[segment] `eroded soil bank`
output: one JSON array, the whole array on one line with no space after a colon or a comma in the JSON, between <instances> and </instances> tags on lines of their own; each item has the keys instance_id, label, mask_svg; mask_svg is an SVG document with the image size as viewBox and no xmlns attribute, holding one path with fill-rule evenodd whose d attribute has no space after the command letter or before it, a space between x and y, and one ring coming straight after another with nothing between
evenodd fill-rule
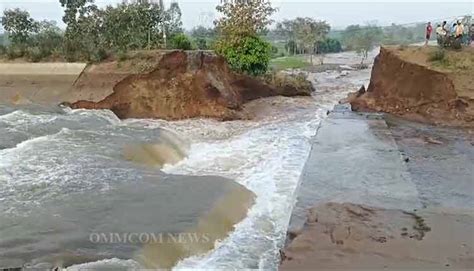
<instances>
[{"instance_id":1,"label":"eroded soil bank","mask_svg":"<svg viewBox=\"0 0 474 271\"><path fill-rule=\"evenodd\" d=\"M370 82L367 92L363 90L353 94L348 97L354 111L374 111L391 113L408 119L430 123L452 126L474 126L474 48L464 48L460 51L446 50L442 56L434 57L438 49L434 47L410 47L406 48L382 47L379 54L375 59Z\"/></svg>"},{"instance_id":2,"label":"eroded soil bank","mask_svg":"<svg viewBox=\"0 0 474 271\"><path fill-rule=\"evenodd\" d=\"M113 93L99 102L87 101L79 101L71 104L71 108L102 109L110 109L120 118L155 118L171 120L200 117L206 117L226 120L245 119L249 117L242 109L244 103L258 98L281 95L286 96L310 95L313 89L309 81L305 87L288 84L268 84L257 78L235 73L231 71L224 59L210 52L202 51L161 51L149 53L140 57L136 57L120 62L101 63L88 67L81 75L73 88L82 89L91 88L97 82L101 82L101 88L112 89ZM105 69L108 73L118 75L108 78L95 78L102 76L96 72ZM126 71L121 74L116 70Z\"/></svg>"}]
</instances>

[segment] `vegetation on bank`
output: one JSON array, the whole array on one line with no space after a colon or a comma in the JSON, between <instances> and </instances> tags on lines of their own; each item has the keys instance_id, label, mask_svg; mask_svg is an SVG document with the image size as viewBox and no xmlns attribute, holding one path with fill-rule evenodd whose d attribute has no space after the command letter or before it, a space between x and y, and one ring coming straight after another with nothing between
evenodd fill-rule
<instances>
[{"instance_id":1,"label":"vegetation on bank","mask_svg":"<svg viewBox=\"0 0 474 271\"><path fill-rule=\"evenodd\" d=\"M427 52L428 56L428 61L431 67L458 73L458 74L467 73L472 74L474 67L474 48L465 47L460 50L449 50L442 48L430 48L430 51Z\"/></svg>"},{"instance_id":2,"label":"vegetation on bank","mask_svg":"<svg viewBox=\"0 0 474 271\"><path fill-rule=\"evenodd\" d=\"M325 54L355 49L360 55L362 64L366 59L370 50L381 44L405 44L424 40L424 30L422 23L410 27L394 24L387 27L381 27L374 25L352 25L343 30L331 30L331 26L325 21L312 18L297 18L278 22L273 29L268 29L272 22L271 17L276 11L269 0L241 1L221 1L216 8L220 14L213 27L198 26L189 31L184 31L181 20L182 15L179 5L174 1L167 10L158 4L142 1L132 4L118 4L114 6L98 7L93 0L81 0L77 1L57 0L64 10L63 21L67 27L63 30L59 28L54 21L35 21L26 10L14 9L4 10L1 22L6 34L0 36L0 56L9 59L22 58L32 62L56 60L73 62L78 61L96 62L113 55L120 59L132 51L158 49L213 50L225 57L234 70L252 75L260 75L266 72L270 66L278 69L291 68L302 68L313 64L314 56L318 55L319 64L323 64Z\"/></svg>"},{"instance_id":3,"label":"vegetation on bank","mask_svg":"<svg viewBox=\"0 0 474 271\"><path fill-rule=\"evenodd\" d=\"M166 10L156 4L145 3L129 4L121 4L100 8L91 1L87 0L75 1L59 0L64 10L63 22L67 25L65 31L59 29L54 21L35 21L27 11L16 9L4 10L2 20L2 25L8 35L8 45L4 46L4 53L8 59L25 58L30 61L36 62L45 59L62 59L68 61L100 61L112 54L118 54L133 50L169 48L191 49L191 41L183 32L180 9L177 3L172 3L170 7Z\"/></svg>"}]
</instances>

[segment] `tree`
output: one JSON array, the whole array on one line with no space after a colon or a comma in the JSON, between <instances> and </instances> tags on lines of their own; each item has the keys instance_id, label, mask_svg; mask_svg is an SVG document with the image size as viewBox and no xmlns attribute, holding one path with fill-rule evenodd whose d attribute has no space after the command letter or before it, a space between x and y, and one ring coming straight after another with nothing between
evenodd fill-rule
<instances>
[{"instance_id":1,"label":"tree","mask_svg":"<svg viewBox=\"0 0 474 271\"><path fill-rule=\"evenodd\" d=\"M291 55L293 55L297 53L297 45L295 41L293 40L288 41L285 45L285 48L287 52Z\"/></svg>"},{"instance_id":2,"label":"tree","mask_svg":"<svg viewBox=\"0 0 474 271\"><path fill-rule=\"evenodd\" d=\"M256 36L249 36L242 39L238 46L225 44L220 44L216 49L217 52L225 57L231 68L237 71L255 76L264 74L267 71L269 62L271 57L271 44Z\"/></svg>"},{"instance_id":3,"label":"tree","mask_svg":"<svg viewBox=\"0 0 474 271\"><path fill-rule=\"evenodd\" d=\"M124 52L131 50L150 48L157 48L162 41L161 25L164 19L165 15L158 5L145 3L146 4L131 4L129 5L121 4L115 7L108 6L103 13L103 30L102 35L107 48Z\"/></svg>"},{"instance_id":4,"label":"tree","mask_svg":"<svg viewBox=\"0 0 474 271\"><path fill-rule=\"evenodd\" d=\"M26 46L27 43L32 34L37 33L39 28L38 23L33 20L28 12L17 8L13 9L4 10L2 19L1 20L2 25L9 37L10 42L14 45L22 46Z\"/></svg>"},{"instance_id":5,"label":"tree","mask_svg":"<svg viewBox=\"0 0 474 271\"><path fill-rule=\"evenodd\" d=\"M97 47L99 43L99 38L101 30L100 23L100 9L94 4L94 0L58 0L64 9L63 21L66 25L66 28L63 45L64 52L68 61L74 61L80 58L85 58L89 59L91 54L90 50L93 49L97 52Z\"/></svg>"},{"instance_id":6,"label":"tree","mask_svg":"<svg viewBox=\"0 0 474 271\"><path fill-rule=\"evenodd\" d=\"M263 32L272 21L270 17L276 10L271 5L270 1L266 0L237 0L233 1L225 1L216 8L223 16L214 23L220 36L215 46L216 52L224 56L232 68L238 71L253 75L264 74L267 70L271 55L271 45L259 37L258 34Z\"/></svg>"},{"instance_id":7,"label":"tree","mask_svg":"<svg viewBox=\"0 0 474 271\"><path fill-rule=\"evenodd\" d=\"M49 21L45 20L38 23L38 33L32 37L31 46L37 48L36 54L35 58L41 58L47 57L51 55L55 52L58 52L62 45L63 39L63 34L61 30L57 25L55 21ZM35 52L34 50L31 52Z\"/></svg>"},{"instance_id":8,"label":"tree","mask_svg":"<svg viewBox=\"0 0 474 271\"><path fill-rule=\"evenodd\" d=\"M171 37L177 34L179 34L183 33L182 20L181 22L182 13L180 8L177 2L172 2L169 9L168 9L166 13L167 17L166 30L167 28L167 36Z\"/></svg>"},{"instance_id":9,"label":"tree","mask_svg":"<svg viewBox=\"0 0 474 271\"><path fill-rule=\"evenodd\" d=\"M317 21L311 18L296 18L294 24L295 33L297 42L301 48L303 48L306 52L310 54L310 62L312 63L313 54L318 51L316 47L320 41L324 40L329 32L330 28L329 24L324 21Z\"/></svg>"},{"instance_id":10,"label":"tree","mask_svg":"<svg viewBox=\"0 0 474 271\"><path fill-rule=\"evenodd\" d=\"M379 45L383 37L383 33L382 28L374 25L369 25L362 27L356 25L347 27L343 34L343 39L348 46L350 48L356 51L362 57L361 64L366 60L370 51L377 45Z\"/></svg>"},{"instance_id":11,"label":"tree","mask_svg":"<svg viewBox=\"0 0 474 271\"><path fill-rule=\"evenodd\" d=\"M94 0L59 0L60 4L66 10L62 18L67 27L66 30L66 35L73 35L77 33L78 29L78 20L86 14L91 9L98 9L94 4Z\"/></svg>"},{"instance_id":12,"label":"tree","mask_svg":"<svg viewBox=\"0 0 474 271\"><path fill-rule=\"evenodd\" d=\"M95 61L100 60L107 56L108 52L113 51L122 53L131 50L156 48L161 46L164 42L162 38L165 30L171 27L175 29L180 27L180 12L176 11L176 5L172 5L171 11L172 16L165 12L161 6L147 1L131 4L119 4L116 6L108 6L102 9L93 4L93 0L67 1L60 0L65 8L65 15L63 18L67 25L64 46L67 58L71 61L78 59L83 59ZM163 28L165 20L168 28ZM172 23L171 18L175 19Z\"/></svg>"},{"instance_id":13,"label":"tree","mask_svg":"<svg viewBox=\"0 0 474 271\"><path fill-rule=\"evenodd\" d=\"M344 31L341 36L343 44L344 44L347 50L354 50L354 48L352 47L354 44L354 38L355 40L358 34L362 32L360 25L348 25Z\"/></svg>"},{"instance_id":14,"label":"tree","mask_svg":"<svg viewBox=\"0 0 474 271\"><path fill-rule=\"evenodd\" d=\"M162 47L167 30L172 36L182 33L181 12L177 3L172 4L169 10L165 11L162 6L163 0L160 4L150 3L152 1L139 1L133 4L122 4L100 8L94 4L94 0L59 0L64 12L63 20L66 25L66 29L64 33L51 21L35 22L26 11L16 10L6 10L2 20L5 29L11 36L12 44L22 44L15 48L9 47L7 51L9 57L16 58L26 55L30 57L32 61L38 61L54 52L62 53L66 60L71 61L81 60L94 61L102 60L111 52L125 52L129 50L138 50ZM185 38L190 45L189 39Z\"/></svg>"},{"instance_id":15,"label":"tree","mask_svg":"<svg viewBox=\"0 0 474 271\"><path fill-rule=\"evenodd\" d=\"M292 54L293 55L297 53L297 51L296 53L297 48L295 40L296 39L295 34L295 21L293 20L284 20L284 21L277 23L275 31L277 34L285 40L285 47L286 49L288 54Z\"/></svg>"},{"instance_id":16,"label":"tree","mask_svg":"<svg viewBox=\"0 0 474 271\"><path fill-rule=\"evenodd\" d=\"M226 35L233 38L240 38L257 35L261 32L265 30L267 26L273 22L270 18L273 13L277 10L272 7L270 1L266 0L235 0L233 1L225 1L216 7L218 12L222 13L222 17L214 22L221 35Z\"/></svg>"}]
</instances>

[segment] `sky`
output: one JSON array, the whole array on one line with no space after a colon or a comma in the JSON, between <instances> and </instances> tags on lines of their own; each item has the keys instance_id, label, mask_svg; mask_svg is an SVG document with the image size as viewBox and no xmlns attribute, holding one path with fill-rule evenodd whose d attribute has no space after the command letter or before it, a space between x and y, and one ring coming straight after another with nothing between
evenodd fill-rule
<instances>
[{"instance_id":1,"label":"sky","mask_svg":"<svg viewBox=\"0 0 474 271\"><path fill-rule=\"evenodd\" d=\"M458 16L472 14L474 13L474 0L451 0L437 1L413 0L385 1L365 0L361 1L345 0L272 0L272 4L280 10L273 17L275 21L300 17L311 17L329 22L333 29L341 29L350 24L376 23L380 25L388 25L392 23L406 24L419 22L436 21L443 19L453 19ZM218 15L215 11L215 6L221 1L217 0L177 0L183 12L182 20L185 28L190 29L197 25L203 25L210 26ZM56 20L62 26L61 19L63 12L58 0L0 0L0 10L17 7L27 9L35 19L41 19ZM118 3L122 0L96 0L97 5L102 6ZM169 4L170 0L165 0L165 4Z\"/></svg>"}]
</instances>

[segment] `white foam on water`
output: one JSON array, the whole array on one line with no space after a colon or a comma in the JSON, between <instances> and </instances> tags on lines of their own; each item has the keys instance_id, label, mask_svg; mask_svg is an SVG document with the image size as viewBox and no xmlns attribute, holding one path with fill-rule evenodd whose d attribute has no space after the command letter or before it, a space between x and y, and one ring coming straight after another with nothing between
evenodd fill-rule
<instances>
[{"instance_id":1,"label":"white foam on water","mask_svg":"<svg viewBox=\"0 0 474 271\"><path fill-rule=\"evenodd\" d=\"M188 158L173 166L164 167L164 171L171 173L193 175L216 175L230 178L245 186L256 194L256 202L244 220L237 225L229 237L218 243L216 248L205 255L199 255L188 258L178 263L174 269L264 269L277 270L280 258L279 251L283 246L286 236L287 227L296 198L295 192L305 163L311 148L310 139L316 132L320 122L339 100L345 97L349 91L355 91L360 82L365 83L367 71L348 73L341 84L332 88L318 87L313 107L304 108L294 115L275 120L270 117L271 121L263 121L257 124L249 124L235 123L235 127L221 128L230 124L208 123L204 131L243 130L226 139L210 141L200 140L192 144ZM338 72L328 72L329 77L337 78Z\"/></svg>"},{"instance_id":2,"label":"white foam on water","mask_svg":"<svg viewBox=\"0 0 474 271\"><path fill-rule=\"evenodd\" d=\"M11 163L15 163L17 155L26 149L30 148L34 148L37 143L49 141L62 134L66 133L70 130L66 128L62 128L59 132L54 134L50 134L43 136L36 137L23 141L19 143L14 147L0 150L0 172L1 174L1 170L10 167ZM4 185L8 185L13 183L17 183L19 180L9 178L5 178ZM0 174L0 181L4 175Z\"/></svg>"},{"instance_id":3,"label":"white foam on water","mask_svg":"<svg viewBox=\"0 0 474 271\"><path fill-rule=\"evenodd\" d=\"M338 79L340 72L329 72L322 74L313 74L315 80L324 79L316 84L316 95L312 105L302 104L295 100L288 99L284 102L291 110L256 121L219 122L210 120L188 120L173 122L150 120L126 120L127 125L144 125L148 127L159 127L172 130L192 143L187 158L172 166L166 165L163 170L168 173L190 175L215 175L229 178L243 185L256 194L256 202L242 222L236 225L235 230L225 239L217 243L215 249L204 255L197 255L183 260L176 265L175 269L268 269L274 270L278 268L280 256L278 251L283 247L291 213L296 197L295 192L305 163L311 148L310 138L315 134L320 122L339 100L345 97L349 91L356 91L360 83L365 83L368 71L358 71Z\"/></svg>"},{"instance_id":4,"label":"white foam on water","mask_svg":"<svg viewBox=\"0 0 474 271\"><path fill-rule=\"evenodd\" d=\"M91 117L96 118L98 117L107 121L112 125L116 125L121 123L121 121L111 110L107 110L101 109L101 110L79 109L72 109L68 107L66 107L62 109L66 114L75 116L84 117Z\"/></svg>"},{"instance_id":5,"label":"white foam on water","mask_svg":"<svg viewBox=\"0 0 474 271\"><path fill-rule=\"evenodd\" d=\"M175 268L204 268L208 269L217 268L267 268L276 269L279 257L278 253L285 239L286 231L295 197L294 193L310 149L310 139L314 134L321 118L326 114L324 110L312 111L312 116L305 116L301 121L281 122L270 122L257 127L252 127L245 132L223 140L197 142L192 144L188 158L173 166L167 166L163 170L168 173L192 175L216 175L226 177L234 180L245 186L256 194L256 202L249 212L247 218L236 226L235 231L226 239L222 241L216 249L207 254L189 258L179 263ZM218 130L219 123L208 123L205 129Z\"/></svg>"},{"instance_id":6,"label":"white foam on water","mask_svg":"<svg viewBox=\"0 0 474 271\"><path fill-rule=\"evenodd\" d=\"M31 114L22 110L17 110L15 111L14 111L4 115L0 115L0 121L1 121L8 124L15 125L25 125L39 123L44 123L53 121L58 117L56 116L47 114L41 115L37 115Z\"/></svg>"},{"instance_id":7,"label":"white foam on water","mask_svg":"<svg viewBox=\"0 0 474 271\"><path fill-rule=\"evenodd\" d=\"M63 270L72 271L93 270L143 270L143 268L136 262L132 260L125 260L114 258L110 259L107 259L99 261L81 264L71 266Z\"/></svg>"}]
</instances>

